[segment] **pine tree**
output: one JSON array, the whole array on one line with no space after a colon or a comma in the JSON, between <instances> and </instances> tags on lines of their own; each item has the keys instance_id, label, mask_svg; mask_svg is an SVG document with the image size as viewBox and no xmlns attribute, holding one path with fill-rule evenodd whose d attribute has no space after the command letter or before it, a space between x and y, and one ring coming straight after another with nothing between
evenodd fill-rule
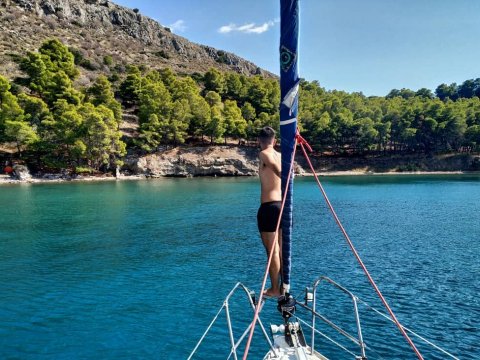
<instances>
[{"instance_id":1,"label":"pine tree","mask_svg":"<svg viewBox=\"0 0 480 360\"><path fill-rule=\"evenodd\" d=\"M139 103L140 107L139 112L139 116L140 124L148 120L151 114L156 114L159 119L169 119L172 106L171 96L164 84L158 81L155 82L144 78L143 88L139 94Z\"/></svg>"},{"instance_id":2,"label":"pine tree","mask_svg":"<svg viewBox=\"0 0 480 360\"><path fill-rule=\"evenodd\" d=\"M192 116L191 110L187 99L182 99L174 102L169 127L169 132L171 135L171 140L175 146L179 143L181 144L184 143Z\"/></svg>"},{"instance_id":3,"label":"pine tree","mask_svg":"<svg viewBox=\"0 0 480 360\"><path fill-rule=\"evenodd\" d=\"M72 149L76 141L82 136L83 128L83 116L77 111L79 110L77 106L69 103L63 99L59 99L54 105L52 117L48 117L42 121L42 140L44 143L44 147L49 149L51 153L48 155L52 156L61 161L70 162L72 159Z\"/></svg>"},{"instance_id":4,"label":"pine tree","mask_svg":"<svg viewBox=\"0 0 480 360\"><path fill-rule=\"evenodd\" d=\"M33 126L37 128L41 128L42 121L52 116L49 109L47 104L41 99L22 93L18 95L18 102L21 107L24 111L25 115L25 120L29 122Z\"/></svg>"},{"instance_id":5,"label":"pine tree","mask_svg":"<svg viewBox=\"0 0 480 360\"><path fill-rule=\"evenodd\" d=\"M13 141L16 143L17 149L21 157L22 147L26 147L35 143L39 140L39 138L36 132L28 122L21 120L7 120L5 123L5 134L8 139Z\"/></svg>"},{"instance_id":6,"label":"pine tree","mask_svg":"<svg viewBox=\"0 0 480 360\"><path fill-rule=\"evenodd\" d=\"M248 121L254 120L256 116L256 113L254 108L249 102L245 102L241 109L242 113L242 116Z\"/></svg>"},{"instance_id":7,"label":"pine tree","mask_svg":"<svg viewBox=\"0 0 480 360\"><path fill-rule=\"evenodd\" d=\"M82 100L82 94L73 88L73 80L78 76L79 72L74 63L74 57L67 47L59 41L54 39L44 42L40 48L38 53L29 52L21 61L21 69L28 75L27 84L30 89L37 94L51 107L59 99L64 99L69 103L79 105Z\"/></svg>"},{"instance_id":8,"label":"pine tree","mask_svg":"<svg viewBox=\"0 0 480 360\"><path fill-rule=\"evenodd\" d=\"M0 141L4 141L6 138L5 129L7 121L23 121L24 112L18 103L17 98L10 92L11 86L8 80L4 77L0 75Z\"/></svg>"},{"instance_id":9,"label":"pine tree","mask_svg":"<svg viewBox=\"0 0 480 360\"><path fill-rule=\"evenodd\" d=\"M162 142L163 138L162 129L162 125L159 120L157 114L150 114L148 121L144 122L140 127L140 135L138 141L138 143L142 149L148 152L154 152Z\"/></svg>"},{"instance_id":10,"label":"pine tree","mask_svg":"<svg viewBox=\"0 0 480 360\"><path fill-rule=\"evenodd\" d=\"M208 91L205 96L205 99L210 106L211 107L218 106L216 107L221 107L222 103L220 95L217 92L213 91Z\"/></svg>"},{"instance_id":11,"label":"pine tree","mask_svg":"<svg viewBox=\"0 0 480 360\"><path fill-rule=\"evenodd\" d=\"M203 143L204 136L207 132L211 117L211 109L209 105L205 99L198 95L192 97L189 101L192 114L192 118L190 122L190 128L189 132L194 135L201 136Z\"/></svg>"},{"instance_id":12,"label":"pine tree","mask_svg":"<svg viewBox=\"0 0 480 360\"><path fill-rule=\"evenodd\" d=\"M114 115L113 111L103 105L96 107L92 104L86 103L79 109L79 113L83 118L83 128L82 141L85 145L85 155L91 166L96 169L106 165L113 167L118 161L118 157L125 155L126 152L125 145L121 140L121 134L118 130L117 122Z\"/></svg>"},{"instance_id":13,"label":"pine tree","mask_svg":"<svg viewBox=\"0 0 480 360\"><path fill-rule=\"evenodd\" d=\"M127 75L124 81L121 83L119 91L120 96L126 103L133 104L139 101L139 92L141 91L141 87L142 81L141 72L138 67L134 66L129 66L127 70Z\"/></svg>"},{"instance_id":14,"label":"pine tree","mask_svg":"<svg viewBox=\"0 0 480 360\"><path fill-rule=\"evenodd\" d=\"M212 145L215 140L221 138L224 134L226 129L224 120L220 106L213 106L211 109L211 117L210 121L208 125L208 133L210 137L211 143Z\"/></svg>"},{"instance_id":15,"label":"pine tree","mask_svg":"<svg viewBox=\"0 0 480 360\"><path fill-rule=\"evenodd\" d=\"M204 78L205 92L213 91L219 94L219 95L223 95L225 93L226 87L225 78L223 74L215 68L211 68L205 73Z\"/></svg>"},{"instance_id":16,"label":"pine tree","mask_svg":"<svg viewBox=\"0 0 480 360\"><path fill-rule=\"evenodd\" d=\"M108 80L106 76L101 75L96 79L94 83L87 91L87 100L96 106L104 105L113 111L116 120L119 125L122 120L122 108L120 103L115 99L113 90L112 89L110 81Z\"/></svg>"},{"instance_id":17,"label":"pine tree","mask_svg":"<svg viewBox=\"0 0 480 360\"><path fill-rule=\"evenodd\" d=\"M226 142L226 136L233 136L239 139L246 136L246 132L247 124L246 120L243 118L241 110L237 105L236 101L232 100L226 100L224 104L223 115L225 122L225 126L226 130L224 136L225 134L225 144Z\"/></svg>"}]
</instances>

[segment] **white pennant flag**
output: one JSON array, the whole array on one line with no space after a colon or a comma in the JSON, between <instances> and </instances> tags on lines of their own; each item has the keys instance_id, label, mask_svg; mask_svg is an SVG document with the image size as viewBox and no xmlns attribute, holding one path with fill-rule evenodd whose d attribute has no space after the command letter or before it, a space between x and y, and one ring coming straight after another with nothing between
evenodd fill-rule
<instances>
[{"instance_id":1,"label":"white pennant flag","mask_svg":"<svg viewBox=\"0 0 480 360\"><path fill-rule=\"evenodd\" d=\"M299 82L297 82L292 89L290 89L283 99L282 104L284 104L286 106L291 110L292 106L293 106L297 95L299 90Z\"/></svg>"}]
</instances>

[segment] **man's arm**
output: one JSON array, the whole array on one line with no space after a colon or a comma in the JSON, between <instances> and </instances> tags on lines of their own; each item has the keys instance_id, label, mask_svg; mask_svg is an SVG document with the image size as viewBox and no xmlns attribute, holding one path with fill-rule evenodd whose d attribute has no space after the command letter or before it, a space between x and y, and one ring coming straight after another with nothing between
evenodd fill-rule
<instances>
[{"instance_id":1,"label":"man's arm","mask_svg":"<svg viewBox=\"0 0 480 360\"><path fill-rule=\"evenodd\" d=\"M279 162L275 161L275 160L272 155L261 152L259 155L260 159L263 163L266 166L272 169L275 174L279 177L281 177L281 167Z\"/></svg>"}]
</instances>

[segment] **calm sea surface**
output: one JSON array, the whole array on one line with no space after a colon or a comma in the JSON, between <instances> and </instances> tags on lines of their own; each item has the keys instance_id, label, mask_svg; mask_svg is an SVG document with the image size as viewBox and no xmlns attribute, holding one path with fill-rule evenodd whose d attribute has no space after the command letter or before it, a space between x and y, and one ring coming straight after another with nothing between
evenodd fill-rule
<instances>
[{"instance_id":1,"label":"calm sea surface","mask_svg":"<svg viewBox=\"0 0 480 360\"><path fill-rule=\"evenodd\" d=\"M255 224L259 195L258 179L163 179L152 181L103 183L18 185L0 186L0 359L186 359L230 289L239 281L258 292L266 260ZM385 176L324 178L324 184L331 200L364 261L402 323L463 359L480 359L480 176L453 176ZM299 299L303 299L303 289L321 275L327 275L356 293L376 308L382 308L326 208L312 179L295 179L295 242L293 250L293 290ZM360 310L368 359L415 359L396 328L362 306ZM321 311L355 334L351 305L342 295L325 286L318 291ZM199 351L197 359L226 359L228 352L225 315L222 315ZM253 317L240 293L234 300L232 306L235 336ZM331 359L352 359L351 355L320 339L318 345ZM262 315L265 324L282 322L272 301L268 301ZM250 358L259 360L265 354L265 343L257 330ZM446 359L441 353L433 351L416 340L426 359ZM322 330L358 354L356 348L326 327Z\"/></svg>"}]
</instances>

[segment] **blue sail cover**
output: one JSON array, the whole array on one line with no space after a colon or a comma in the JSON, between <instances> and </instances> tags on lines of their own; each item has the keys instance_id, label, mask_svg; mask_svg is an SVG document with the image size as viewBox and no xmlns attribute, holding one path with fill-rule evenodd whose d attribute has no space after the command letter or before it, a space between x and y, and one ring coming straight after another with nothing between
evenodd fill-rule
<instances>
[{"instance_id":1,"label":"blue sail cover","mask_svg":"<svg viewBox=\"0 0 480 360\"><path fill-rule=\"evenodd\" d=\"M289 293L291 266L291 252L293 183L293 173L287 188L287 182L288 174L293 160L293 154L297 124L299 79L297 67L298 59L297 53L298 49L299 11L298 0L280 0L281 6L281 27L280 50L280 79L281 93L280 116L281 152L282 156L282 190L283 194L287 193L282 219L282 235L283 239L282 250L282 264L283 266L282 277L284 288Z\"/></svg>"}]
</instances>

